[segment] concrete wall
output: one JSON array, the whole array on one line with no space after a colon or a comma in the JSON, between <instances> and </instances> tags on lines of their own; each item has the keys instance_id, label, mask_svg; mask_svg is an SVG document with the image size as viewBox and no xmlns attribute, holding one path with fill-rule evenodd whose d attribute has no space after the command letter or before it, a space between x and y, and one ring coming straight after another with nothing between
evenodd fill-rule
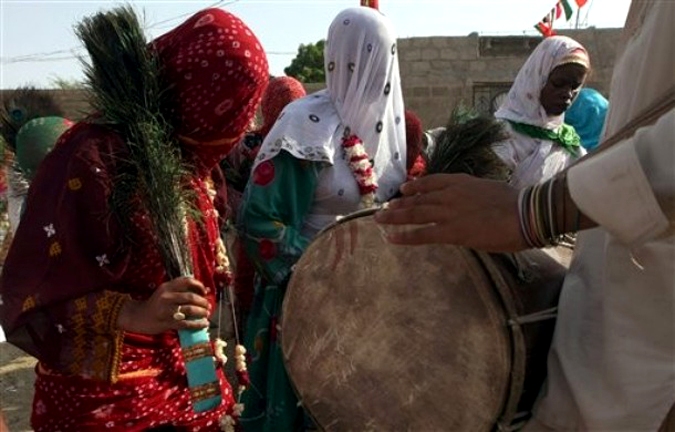
<instances>
[{"instance_id":1,"label":"concrete wall","mask_svg":"<svg viewBox=\"0 0 675 432\"><path fill-rule=\"evenodd\" d=\"M400 39L398 43L403 90L406 107L416 112L421 117L425 129L443 125L454 107L460 104L472 107L484 112L491 112L500 94L507 91L520 68L541 38L524 36L480 36L473 34L466 37L431 37ZM570 36L582 43L589 51L593 68L588 84L607 96L615 55L615 48L621 29L591 29L563 31L559 33ZM69 118L80 119L87 110L86 93L79 91L52 90L53 94L60 100ZM308 93L323 89L324 83L306 84Z\"/></svg>"},{"instance_id":2,"label":"concrete wall","mask_svg":"<svg viewBox=\"0 0 675 432\"><path fill-rule=\"evenodd\" d=\"M406 107L416 112L423 121L424 127L428 128L443 125L454 107L460 104L474 106L482 111L491 110L490 102L501 93L507 91L522 65L541 38L512 36L502 37L482 37L471 35L467 37L434 37L403 39L398 42L401 55L401 74ZM615 55L615 45L621 29L587 29L574 31L560 32L575 38L588 49L593 68L588 84L607 96Z\"/></svg>"}]
</instances>

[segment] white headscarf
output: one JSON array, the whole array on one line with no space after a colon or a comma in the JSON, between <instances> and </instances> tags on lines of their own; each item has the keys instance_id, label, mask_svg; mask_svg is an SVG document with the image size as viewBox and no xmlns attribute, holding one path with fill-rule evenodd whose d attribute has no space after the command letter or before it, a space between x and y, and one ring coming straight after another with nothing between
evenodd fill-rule
<instances>
[{"instance_id":1,"label":"white headscarf","mask_svg":"<svg viewBox=\"0 0 675 432\"><path fill-rule=\"evenodd\" d=\"M564 114L553 116L547 114L540 101L540 94L546 83L550 74L555 68L564 64L573 63L583 64L588 70L590 66L589 57L584 47L576 41L568 37L562 36L552 36L544 39L535 49L521 68L505 100L495 114L495 117L541 127L546 129L553 130L563 124Z\"/></svg>"},{"instance_id":2,"label":"white headscarf","mask_svg":"<svg viewBox=\"0 0 675 432\"><path fill-rule=\"evenodd\" d=\"M332 165L336 146L340 146L345 130L361 139L369 156L373 161L379 187L377 193L379 201L387 200L406 178L406 157L404 107L401 86L395 33L389 20L377 10L367 7L357 7L344 10L337 15L330 26L324 53L327 89L293 102L286 107L264 141L253 168L263 161L271 159L283 149L301 159L324 162Z\"/></svg>"}]
</instances>

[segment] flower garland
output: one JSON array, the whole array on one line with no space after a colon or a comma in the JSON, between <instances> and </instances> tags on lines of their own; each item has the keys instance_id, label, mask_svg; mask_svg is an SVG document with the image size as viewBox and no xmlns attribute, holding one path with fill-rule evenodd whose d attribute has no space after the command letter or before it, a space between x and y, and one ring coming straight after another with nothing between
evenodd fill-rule
<instances>
[{"instance_id":1,"label":"flower garland","mask_svg":"<svg viewBox=\"0 0 675 432\"><path fill-rule=\"evenodd\" d=\"M345 151L347 161L357 183L361 197L360 208L364 209L369 208L374 206L376 197L375 193L378 187L376 176L374 170L362 141L357 135L347 135L342 140L342 145Z\"/></svg>"},{"instance_id":2,"label":"flower garland","mask_svg":"<svg viewBox=\"0 0 675 432\"><path fill-rule=\"evenodd\" d=\"M238 383L236 394L237 403L235 403L232 413L224 415L220 420L220 428L225 432L235 432L237 421L244 409L244 405L240 402L242 393L250 384L250 379L247 368L246 359L246 350L244 346L239 343L239 336L235 334L237 343L234 353L235 361L235 370ZM215 259L216 263L215 271L224 281L224 285L219 288L228 291L229 299L233 298L233 290L232 285L233 279L226 247L222 238L219 234L216 244L216 255ZM226 342L219 337L214 341L214 352L216 359L224 368L228 359L225 353ZM213 202L216 196L216 191L212 180L209 178L204 182L209 199ZM214 209L214 216L218 218L218 211ZM236 321L234 315L232 317L235 322L235 332L236 333Z\"/></svg>"}]
</instances>

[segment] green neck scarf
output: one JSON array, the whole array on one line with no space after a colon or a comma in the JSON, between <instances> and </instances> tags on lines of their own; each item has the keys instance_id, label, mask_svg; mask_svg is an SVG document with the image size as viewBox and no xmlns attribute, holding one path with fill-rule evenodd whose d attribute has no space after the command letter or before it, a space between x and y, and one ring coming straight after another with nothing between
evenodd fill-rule
<instances>
[{"instance_id":1,"label":"green neck scarf","mask_svg":"<svg viewBox=\"0 0 675 432\"><path fill-rule=\"evenodd\" d=\"M569 153L574 156L579 156L581 140L573 126L563 123L560 127L555 130L551 130L528 124L516 122L509 120L509 122L515 131L533 138L549 140L554 142L561 146Z\"/></svg>"}]
</instances>

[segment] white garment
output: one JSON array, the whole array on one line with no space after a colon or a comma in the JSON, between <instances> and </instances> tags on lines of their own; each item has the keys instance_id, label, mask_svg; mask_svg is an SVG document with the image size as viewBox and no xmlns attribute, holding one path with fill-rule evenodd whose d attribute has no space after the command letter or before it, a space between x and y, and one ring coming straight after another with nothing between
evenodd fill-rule
<instances>
[{"instance_id":1,"label":"white garment","mask_svg":"<svg viewBox=\"0 0 675 432\"><path fill-rule=\"evenodd\" d=\"M330 26L324 52L327 89L297 100L286 106L263 143L253 168L262 162L271 159L283 149L300 159L323 162L333 166L336 147L341 147L345 129L362 139L367 154L373 160L378 186L376 197L380 203L392 197L406 178L406 152L404 110L396 45L396 37L390 22L380 12L368 7L358 7L344 10L337 15Z\"/></svg>"},{"instance_id":2,"label":"white garment","mask_svg":"<svg viewBox=\"0 0 675 432\"><path fill-rule=\"evenodd\" d=\"M359 209L361 197L357 184L354 180L353 174L344 157L344 149L340 147L335 147L334 164L321 169L310 210L304 220L300 233L307 238L313 238L320 230L337 221L339 216L349 214Z\"/></svg>"},{"instance_id":3,"label":"white garment","mask_svg":"<svg viewBox=\"0 0 675 432\"><path fill-rule=\"evenodd\" d=\"M509 123L505 121L504 126L511 138L493 145L493 150L507 166L511 171L510 184L519 189L546 181L563 170L585 153L583 148L579 147L579 156L573 156L561 146L549 140L533 138L514 131Z\"/></svg>"},{"instance_id":4,"label":"white garment","mask_svg":"<svg viewBox=\"0 0 675 432\"><path fill-rule=\"evenodd\" d=\"M535 419L525 430L656 431L675 401L675 238L673 234L675 212L675 110L671 110L654 125L641 129L631 138L570 169L568 176L571 195L578 207L602 227L580 233L573 260L561 294L558 320L548 364L548 381L541 399L535 409ZM675 1L633 0L625 30L630 38L622 55L615 64L605 136L609 137L675 85Z\"/></svg>"},{"instance_id":5,"label":"white garment","mask_svg":"<svg viewBox=\"0 0 675 432\"><path fill-rule=\"evenodd\" d=\"M544 39L535 49L522 66L507 96L495 114L496 118L540 127L554 131L563 124L565 115L549 116L541 105L540 94L546 83L551 72L557 67L578 59L572 54L581 52L587 57L586 51L581 44L570 38L563 36L555 36ZM498 156L505 162L512 172L510 184L519 188L525 187L545 181L571 164L579 156L573 156L559 145L547 140L537 139L515 132L506 121L511 138L497 144L493 147Z\"/></svg>"}]
</instances>

